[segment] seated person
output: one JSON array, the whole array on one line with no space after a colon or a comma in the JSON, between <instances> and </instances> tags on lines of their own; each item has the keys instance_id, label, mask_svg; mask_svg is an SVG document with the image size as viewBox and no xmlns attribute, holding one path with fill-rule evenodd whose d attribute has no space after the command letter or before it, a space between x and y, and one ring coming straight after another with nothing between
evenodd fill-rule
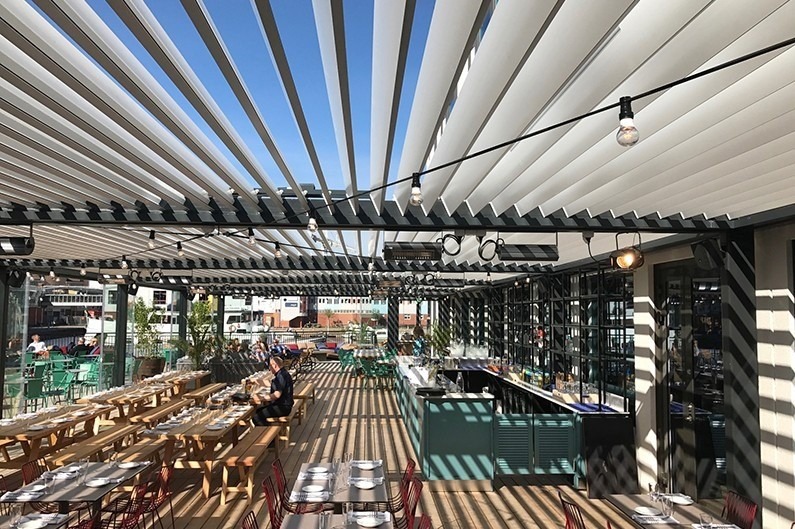
<instances>
[{"instance_id":1,"label":"seated person","mask_svg":"<svg viewBox=\"0 0 795 529\"><path fill-rule=\"evenodd\" d=\"M279 339L275 338L271 347L270 352L271 356L283 357L285 353L285 347L281 344Z\"/></svg>"},{"instance_id":2,"label":"seated person","mask_svg":"<svg viewBox=\"0 0 795 529\"><path fill-rule=\"evenodd\" d=\"M252 402L258 406L254 413L252 420L255 426L265 426L267 418L286 416L290 414L294 403L293 394L293 381L287 369L283 367L283 362L281 358L274 356L269 360L269 369L274 375L271 384L270 393L264 394L260 392L252 391Z\"/></svg>"},{"instance_id":3,"label":"seated person","mask_svg":"<svg viewBox=\"0 0 795 529\"><path fill-rule=\"evenodd\" d=\"M85 342L85 338L80 337L77 343L68 353L75 357L87 355L87 353L91 350Z\"/></svg>"},{"instance_id":4,"label":"seated person","mask_svg":"<svg viewBox=\"0 0 795 529\"><path fill-rule=\"evenodd\" d=\"M44 342L40 341L40 337L37 333L31 336L32 341L26 350L36 353L41 353L47 350L47 346Z\"/></svg>"}]
</instances>

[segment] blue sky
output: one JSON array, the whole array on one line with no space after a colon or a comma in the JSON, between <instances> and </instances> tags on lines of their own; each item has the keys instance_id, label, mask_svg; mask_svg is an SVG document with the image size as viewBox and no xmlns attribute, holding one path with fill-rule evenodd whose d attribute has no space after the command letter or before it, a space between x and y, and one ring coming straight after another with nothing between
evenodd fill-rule
<instances>
[{"instance_id":1,"label":"blue sky","mask_svg":"<svg viewBox=\"0 0 795 529\"><path fill-rule=\"evenodd\" d=\"M270 57L251 4L248 0L206 0L207 8L286 160L297 180L302 183L316 183L316 179ZM332 190L344 188L328 101L311 0L274 0L272 4L283 42L326 178ZM277 185L285 185L285 181L245 115L178 0L149 0L147 4L196 73ZM373 2L365 0L345 0L344 5L347 54L358 181L359 189L369 189L369 144L373 9ZM433 0L418 0L416 9L393 152L390 181L406 175L395 175L433 7ZM238 168L242 174L247 174L120 20L104 0L89 0L89 4L158 80L182 107Z\"/></svg>"}]
</instances>

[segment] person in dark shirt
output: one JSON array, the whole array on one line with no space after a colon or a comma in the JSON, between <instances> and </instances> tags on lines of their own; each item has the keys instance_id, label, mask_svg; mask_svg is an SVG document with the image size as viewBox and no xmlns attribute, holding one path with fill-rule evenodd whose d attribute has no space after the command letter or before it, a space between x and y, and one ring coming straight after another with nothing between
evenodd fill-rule
<instances>
[{"instance_id":1,"label":"person in dark shirt","mask_svg":"<svg viewBox=\"0 0 795 529\"><path fill-rule=\"evenodd\" d=\"M258 406L253 416L252 420L255 426L265 426L267 418L286 416L290 414L294 403L293 394L293 380L286 368L283 367L283 360L276 356L272 356L269 362L270 371L274 374L271 384L270 394L261 395L256 393L252 394L252 400L254 404Z\"/></svg>"},{"instance_id":2,"label":"person in dark shirt","mask_svg":"<svg viewBox=\"0 0 795 529\"><path fill-rule=\"evenodd\" d=\"M271 356L281 357L285 357L285 346L281 345L279 339L275 338L271 347L270 352Z\"/></svg>"}]
</instances>

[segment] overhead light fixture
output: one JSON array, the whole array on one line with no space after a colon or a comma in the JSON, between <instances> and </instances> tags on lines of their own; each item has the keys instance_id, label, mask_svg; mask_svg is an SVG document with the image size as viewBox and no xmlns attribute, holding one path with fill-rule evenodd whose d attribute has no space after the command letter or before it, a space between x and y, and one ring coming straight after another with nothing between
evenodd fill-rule
<instances>
[{"instance_id":1,"label":"overhead light fixture","mask_svg":"<svg viewBox=\"0 0 795 529\"><path fill-rule=\"evenodd\" d=\"M616 137L618 144L624 147L629 147L635 145L639 140L639 133L634 124L634 113L632 112L631 103L632 98L628 96L620 97L619 128Z\"/></svg>"},{"instance_id":2,"label":"overhead light fixture","mask_svg":"<svg viewBox=\"0 0 795 529\"><path fill-rule=\"evenodd\" d=\"M490 274L490 272L487 272L486 278L486 282L489 283L493 282L492 281L492 278Z\"/></svg>"},{"instance_id":3,"label":"overhead light fixture","mask_svg":"<svg viewBox=\"0 0 795 529\"><path fill-rule=\"evenodd\" d=\"M461 246L462 236L453 234L447 234L437 240L441 245L445 255L451 256L455 256L459 254L461 250Z\"/></svg>"},{"instance_id":4,"label":"overhead light fixture","mask_svg":"<svg viewBox=\"0 0 795 529\"><path fill-rule=\"evenodd\" d=\"M249 227L248 230L248 242L251 246L256 244L256 239L255 234L253 228Z\"/></svg>"},{"instance_id":5,"label":"overhead light fixture","mask_svg":"<svg viewBox=\"0 0 795 529\"><path fill-rule=\"evenodd\" d=\"M384 259L388 261L405 261L414 260L437 261L442 258L442 251L440 246L434 243L389 242L384 245L383 251Z\"/></svg>"},{"instance_id":6,"label":"overhead light fixture","mask_svg":"<svg viewBox=\"0 0 795 529\"><path fill-rule=\"evenodd\" d=\"M478 250L478 254L481 260L486 261L490 261L497 257L499 250L504 244L504 240L498 237L494 239L485 239L480 236L480 244Z\"/></svg>"},{"instance_id":7,"label":"overhead light fixture","mask_svg":"<svg viewBox=\"0 0 795 529\"><path fill-rule=\"evenodd\" d=\"M374 271L375 266L373 261L371 260L368 264L368 271L372 272L373 271Z\"/></svg>"},{"instance_id":8,"label":"overhead light fixture","mask_svg":"<svg viewBox=\"0 0 795 529\"><path fill-rule=\"evenodd\" d=\"M55 278L56 276L56 274L53 267L51 267L49 271L49 277L51 278Z\"/></svg>"},{"instance_id":9,"label":"overhead light fixture","mask_svg":"<svg viewBox=\"0 0 795 529\"><path fill-rule=\"evenodd\" d=\"M313 232L317 232L318 228L318 225L316 219L316 215L314 209L312 209L309 214L309 221L308 219L307 227L308 231Z\"/></svg>"},{"instance_id":10,"label":"overhead light fixture","mask_svg":"<svg viewBox=\"0 0 795 529\"><path fill-rule=\"evenodd\" d=\"M626 247L622 249L618 249L618 239L619 235L617 232L616 237L616 250L610 256L610 264L614 269L623 270L634 270L640 267L644 264L644 257L640 249L641 245L640 235L638 232L638 245Z\"/></svg>"},{"instance_id":11,"label":"overhead light fixture","mask_svg":"<svg viewBox=\"0 0 795 529\"><path fill-rule=\"evenodd\" d=\"M153 270L150 275L151 280L155 282L162 282L162 272L158 270Z\"/></svg>"},{"instance_id":12,"label":"overhead light fixture","mask_svg":"<svg viewBox=\"0 0 795 529\"><path fill-rule=\"evenodd\" d=\"M517 280L515 280L514 285L516 287L520 286L519 285L519 281Z\"/></svg>"},{"instance_id":13,"label":"overhead light fixture","mask_svg":"<svg viewBox=\"0 0 795 529\"><path fill-rule=\"evenodd\" d=\"M282 253L280 248L280 244L278 242L275 244L275 248L274 257L277 259L281 259L282 257Z\"/></svg>"},{"instance_id":14,"label":"overhead light fixture","mask_svg":"<svg viewBox=\"0 0 795 529\"><path fill-rule=\"evenodd\" d=\"M126 261L126 256L122 256L121 263L121 268L126 270L127 269L129 268L129 264L127 260Z\"/></svg>"},{"instance_id":15,"label":"overhead light fixture","mask_svg":"<svg viewBox=\"0 0 795 529\"><path fill-rule=\"evenodd\" d=\"M183 257L185 254L185 252L180 241L178 241L176 246L177 250L177 254L179 257Z\"/></svg>"},{"instance_id":16,"label":"overhead light fixture","mask_svg":"<svg viewBox=\"0 0 795 529\"><path fill-rule=\"evenodd\" d=\"M85 276L87 273L86 267L85 264L82 264L79 272L81 276Z\"/></svg>"},{"instance_id":17,"label":"overhead light fixture","mask_svg":"<svg viewBox=\"0 0 795 529\"><path fill-rule=\"evenodd\" d=\"M29 255L33 252L35 245L34 239L31 235L30 237L0 237L0 255Z\"/></svg>"},{"instance_id":18,"label":"overhead light fixture","mask_svg":"<svg viewBox=\"0 0 795 529\"><path fill-rule=\"evenodd\" d=\"M148 239L148 246L150 249L154 249L156 245L156 235L154 230L150 230L150 231Z\"/></svg>"},{"instance_id":19,"label":"overhead light fixture","mask_svg":"<svg viewBox=\"0 0 795 529\"><path fill-rule=\"evenodd\" d=\"M412 206L420 206L423 202L423 198L421 188L420 173L413 173L412 177L411 186L411 192L409 201Z\"/></svg>"}]
</instances>

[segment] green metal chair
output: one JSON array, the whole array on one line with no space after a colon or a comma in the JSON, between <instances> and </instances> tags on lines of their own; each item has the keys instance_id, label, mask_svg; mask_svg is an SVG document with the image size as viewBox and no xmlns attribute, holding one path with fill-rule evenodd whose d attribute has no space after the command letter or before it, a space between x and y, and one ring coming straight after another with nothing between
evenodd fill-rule
<instances>
[{"instance_id":1,"label":"green metal chair","mask_svg":"<svg viewBox=\"0 0 795 529\"><path fill-rule=\"evenodd\" d=\"M365 379L364 387L369 389L371 380L375 382L374 388L380 388L380 381L378 365L374 359L368 358L360 358L358 361L358 366L364 375Z\"/></svg>"},{"instance_id":2,"label":"green metal chair","mask_svg":"<svg viewBox=\"0 0 795 529\"><path fill-rule=\"evenodd\" d=\"M341 349L338 350L340 366L340 371L343 373L346 367L356 367L356 362L352 350Z\"/></svg>"},{"instance_id":3,"label":"green metal chair","mask_svg":"<svg viewBox=\"0 0 795 529\"><path fill-rule=\"evenodd\" d=\"M99 368L99 363L96 361L80 364L80 371L77 378L80 388L80 394L83 395L85 390L98 391Z\"/></svg>"},{"instance_id":4,"label":"green metal chair","mask_svg":"<svg viewBox=\"0 0 795 529\"><path fill-rule=\"evenodd\" d=\"M23 406L26 413L28 410L28 403L33 400L33 411L38 410L38 403L41 399L43 406L46 406L47 395L44 391L44 378L33 378L25 378L25 389L22 397L24 404Z\"/></svg>"},{"instance_id":5,"label":"green metal chair","mask_svg":"<svg viewBox=\"0 0 795 529\"><path fill-rule=\"evenodd\" d=\"M76 373L72 371L59 371L53 371L49 389L44 392L47 398L57 398L58 403L62 402L62 397L65 397L68 403L72 403L74 399L74 389Z\"/></svg>"}]
</instances>

